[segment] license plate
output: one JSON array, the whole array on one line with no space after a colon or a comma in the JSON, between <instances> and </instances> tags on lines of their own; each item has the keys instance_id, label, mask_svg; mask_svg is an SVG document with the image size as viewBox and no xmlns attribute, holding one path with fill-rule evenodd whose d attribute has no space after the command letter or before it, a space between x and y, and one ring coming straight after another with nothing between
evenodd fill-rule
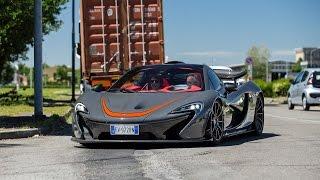
<instances>
[{"instance_id":1,"label":"license plate","mask_svg":"<svg viewBox=\"0 0 320 180\"><path fill-rule=\"evenodd\" d=\"M139 125L134 125L114 124L115 125L110 125L110 134L113 135L139 135Z\"/></svg>"}]
</instances>

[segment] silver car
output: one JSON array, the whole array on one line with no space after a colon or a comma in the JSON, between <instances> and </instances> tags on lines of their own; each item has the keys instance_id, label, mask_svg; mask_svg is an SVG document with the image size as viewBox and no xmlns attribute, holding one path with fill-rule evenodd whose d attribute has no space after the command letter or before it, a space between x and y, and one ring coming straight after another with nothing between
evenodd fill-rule
<instances>
[{"instance_id":1,"label":"silver car","mask_svg":"<svg viewBox=\"0 0 320 180\"><path fill-rule=\"evenodd\" d=\"M295 104L296 105L301 105L303 106L303 110L308 111L310 108L310 106L320 105L320 68L308 68L299 73L293 82L288 92L288 107L290 110L294 109Z\"/></svg>"}]
</instances>

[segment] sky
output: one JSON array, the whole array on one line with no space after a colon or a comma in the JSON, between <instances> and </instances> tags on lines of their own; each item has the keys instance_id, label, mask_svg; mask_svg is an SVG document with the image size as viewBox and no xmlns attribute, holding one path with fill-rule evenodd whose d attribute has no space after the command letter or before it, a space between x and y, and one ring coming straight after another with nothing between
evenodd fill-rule
<instances>
[{"instance_id":1,"label":"sky","mask_svg":"<svg viewBox=\"0 0 320 180\"><path fill-rule=\"evenodd\" d=\"M165 52L169 59L183 61L188 63L224 65L242 64L246 56L248 49L254 45L267 47L271 52L271 60L278 60L295 61L294 49L301 47L320 47L320 0L207 0L164 0ZM43 61L50 65L57 65L62 64L71 65L71 3L66 3L66 8L59 17L64 23L59 31L51 33L44 37L43 48ZM27 64L33 67L33 50L31 47L28 53L29 60ZM79 0L76 0L76 19L78 22L79 16ZM78 60L76 65L79 66ZM78 36L76 40L78 43Z\"/></svg>"}]
</instances>

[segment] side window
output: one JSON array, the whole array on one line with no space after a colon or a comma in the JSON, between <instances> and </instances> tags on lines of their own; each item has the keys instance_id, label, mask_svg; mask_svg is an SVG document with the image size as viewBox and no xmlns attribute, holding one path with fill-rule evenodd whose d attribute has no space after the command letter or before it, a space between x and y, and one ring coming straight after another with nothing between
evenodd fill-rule
<instances>
[{"instance_id":1,"label":"side window","mask_svg":"<svg viewBox=\"0 0 320 180\"><path fill-rule=\"evenodd\" d=\"M307 71L305 71L302 77L301 82L304 82L307 78L309 74L309 72Z\"/></svg>"},{"instance_id":2,"label":"side window","mask_svg":"<svg viewBox=\"0 0 320 180\"><path fill-rule=\"evenodd\" d=\"M302 74L304 73L302 72L300 72L297 76L294 82L294 84L296 84L300 82Z\"/></svg>"},{"instance_id":3,"label":"side window","mask_svg":"<svg viewBox=\"0 0 320 180\"><path fill-rule=\"evenodd\" d=\"M213 70L209 70L208 72L208 76L211 83L211 84L215 90L219 90L221 88L221 84L222 84L219 78L214 72Z\"/></svg>"}]
</instances>

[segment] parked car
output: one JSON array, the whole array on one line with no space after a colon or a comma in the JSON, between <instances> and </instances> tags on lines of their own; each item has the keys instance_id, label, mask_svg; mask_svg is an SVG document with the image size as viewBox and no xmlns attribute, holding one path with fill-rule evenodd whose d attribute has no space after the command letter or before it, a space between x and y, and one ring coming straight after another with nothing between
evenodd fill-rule
<instances>
[{"instance_id":1,"label":"parked car","mask_svg":"<svg viewBox=\"0 0 320 180\"><path fill-rule=\"evenodd\" d=\"M294 109L295 104L296 105L302 105L304 110L307 111L311 108L309 107L312 106L320 105L320 68L310 68L304 70L297 75L290 88L288 92L288 107L290 110Z\"/></svg>"}]
</instances>

